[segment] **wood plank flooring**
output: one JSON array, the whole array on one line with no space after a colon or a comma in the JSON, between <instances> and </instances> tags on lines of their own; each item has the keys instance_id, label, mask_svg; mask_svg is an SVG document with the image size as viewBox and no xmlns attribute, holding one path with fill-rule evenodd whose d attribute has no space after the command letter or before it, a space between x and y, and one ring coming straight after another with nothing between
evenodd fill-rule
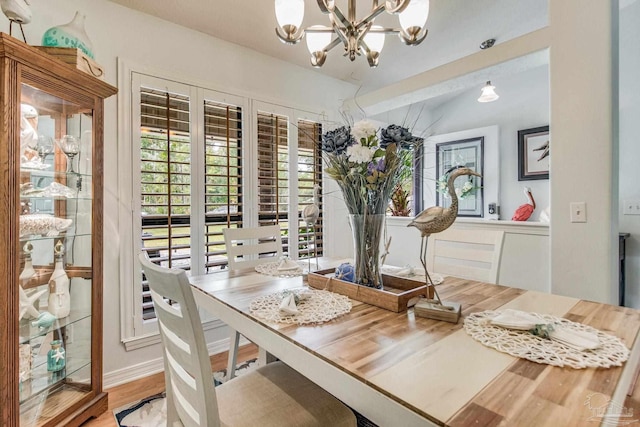
<instances>
[{"instance_id":1,"label":"wood plank flooring","mask_svg":"<svg viewBox=\"0 0 640 427\"><path fill-rule=\"evenodd\" d=\"M109 405L107 411L97 418L88 420L82 427L116 427L116 423L112 411L116 408L123 406L127 404L161 392L165 390L164 377L164 373L158 373L142 379L125 384L106 390L109 395ZM240 348L238 356L238 363L254 358L258 357L258 351L257 346L251 344ZM213 372L226 368L228 352L223 352L211 356L211 364Z\"/></svg>"}]
</instances>

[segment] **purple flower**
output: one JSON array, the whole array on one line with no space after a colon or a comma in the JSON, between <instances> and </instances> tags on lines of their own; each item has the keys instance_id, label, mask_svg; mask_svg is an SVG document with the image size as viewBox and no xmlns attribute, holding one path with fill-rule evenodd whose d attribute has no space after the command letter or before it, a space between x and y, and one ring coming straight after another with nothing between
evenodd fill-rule
<instances>
[{"instance_id":1,"label":"purple flower","mask_svg":"<svg viewBox=\"0 0 640 427\"><path fill-rule=\"evenodd\" d=\"M352 136L349 128L343 126L333 130L329 131L322 135L322 150L328 153L343 154L349 146L353 145L355 141Z\"/></svg>"},{"instance_id":2,"label":"purple flower","mask_svg":"<svg viewBox=\"0 0 640 427\"><path fill-rule=\"evenodd\" d=\"M385 160L386 159L382 158L377 162L374 161L369 163L367 167L368 171L368 172L371 176L374 172L374 171L383 172L385 171Z\"/></svg>"}]
</instances>

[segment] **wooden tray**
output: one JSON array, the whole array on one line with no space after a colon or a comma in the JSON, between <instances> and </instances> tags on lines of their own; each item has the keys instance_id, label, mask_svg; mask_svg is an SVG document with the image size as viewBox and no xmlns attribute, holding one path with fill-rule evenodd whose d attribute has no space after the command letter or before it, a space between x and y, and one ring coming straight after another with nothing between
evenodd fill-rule
<instances>
[{"instance_id":1,"label":"wooden tray","mask_svg":"<svg viewBox=\"0 0 640 427\"><path fill-rule=\"evenodd\" d=\"M396 312L405 311L409 307L415 304L420 296L425 296L433 299L432 290L427 288L423 282L395 276L383 274L383 289L375 289L334 278L335 268L331 269L321 270L314 272L308 274L308 285L317 289L324 289L347 296L352 299L373 305L385 309Z\"/></svg>"},{"instance_id":2,"label":"wooden tray","mask_svg":"<svg viewBox=\"0 0 640 427\"><path fill-rule=\"evenodd\" d=\"M79 49L75 48L52 47L48 46L33 46L39 49L82 71L100 79L104 80L104 69L92 59L90 58Z\"/></svg>"}]
</instances>

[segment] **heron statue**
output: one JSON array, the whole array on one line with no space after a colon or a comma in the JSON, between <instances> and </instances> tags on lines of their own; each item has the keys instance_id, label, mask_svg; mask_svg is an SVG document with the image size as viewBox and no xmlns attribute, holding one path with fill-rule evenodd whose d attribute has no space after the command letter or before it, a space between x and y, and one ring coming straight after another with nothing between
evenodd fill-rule
<instances>
[{"instance_id":1,"label":"heron statue","mask_svg":"<svg viewBox=\"0 0 640 427\"><path fill-rule=\"evenodd\" d=\"M447 182L448 193L451 199L451 203L449 207L435 206L428 208L419 213L408 225L415 227L421 232L422 239L420 253L421 262L424 268L427 285L433 289L437 304L448 310L454 310L455 307L443 305L427 269L426 257L428 238L431 234L442 232L451 226L457 217L458 211L458 198L455 190L454 183L457 178L465 175L469 176L471 175L481 177L481 175L471 169L460 166L454 166L446 172L449 176Z\"/></svg>"},{"instance_id":2,"label":"heron statue","mask_svg":"<svg viewBox=\"0 0 640 427\"><path fill-rule=\"evenodd\" d=\"M314 240L314 255L316 259L316 268L319 269L317 254L317 248L315 238L316 238L315 229L315 225L320 215L320 188L317 183L314 187L313 201L309 205L305 206L302 212L302 217L303 221L307 224L307 227L311 227L313 232ZM308 257L309 267L309 273L311 270L311 265L310 256Z\"/></svg>"}]
</instances>

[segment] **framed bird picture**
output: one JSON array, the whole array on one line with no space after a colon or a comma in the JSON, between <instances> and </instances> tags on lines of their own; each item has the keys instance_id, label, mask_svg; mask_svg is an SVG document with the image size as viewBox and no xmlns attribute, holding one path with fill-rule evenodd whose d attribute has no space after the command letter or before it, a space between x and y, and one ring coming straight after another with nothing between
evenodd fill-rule
<instances>
[{"instance_id":1,"label":"framed bird picture","mask_svg":"<svg viewBox=\"0 0 640 427\"><path fill-rule=\"evenodd\" d=\"M549 179L550 134L549 133L549 126L543 126L534 128L521 130L518 131L518 181Z\"/></svg>"},{"instance_id":2,"label":"framed bird picture","mask_svg":"<svg viewBox=\"0 0 640 427\"><path fill-rule=\"evenodd\" d=\"M449 141L436 144L436 205L448 208L452 203L454 196L458 204L458 217L484 217L483 188L483 181L482 177L467 175L456 177L453 183L455 195L449 189L449 179L452 172L457 168L467 168L481 175L484 171L484 137L480 136L461 140Z\"/></svg>"}]
</instances>

